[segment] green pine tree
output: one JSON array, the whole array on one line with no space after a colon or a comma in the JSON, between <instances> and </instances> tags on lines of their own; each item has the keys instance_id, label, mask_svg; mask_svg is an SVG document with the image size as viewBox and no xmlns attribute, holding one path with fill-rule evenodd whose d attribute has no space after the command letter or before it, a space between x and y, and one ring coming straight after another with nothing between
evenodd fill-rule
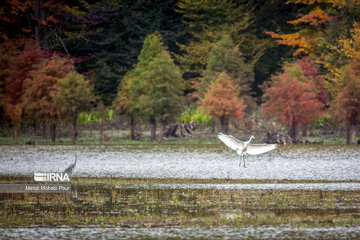
<instances>
[{"instance_id":1,"label":"green pine tree","mask_svg":"<svg viewBox=\"0 0 360 240\"><path fill-rule=\"evenodd\" d=\"M176 66L170 56L169 51L164 50L148 64L145 71L142 72L141 76L144 80L144 94L141 95L139 99L139 105L145 115L149 116L152 126L152 139L154 139L156 135L156 120L159 120L161 128L159 139L161 140L165 131L166 123L174 118L178 111L180 104L180 98L183 93L183 81L179 67Z\"/></svg>"},{"instance_id":2,"label":"green pine tree","mask_svg":"<svg viewBox=\"0 0 360 240\"><path fill-rule=\"evenodd\" d=\"M171 57L169 52L161 41L161 35L157 32L146 37L135 68L128 73L125 78L118 95L117 101L114 102L118 108L118 112L128 113L131 116L137 115L148 119L151 127L151 140L155 140L156 136L156 127L157 121L160 121L161 127L161 133L159 139L162 139L164 132L166 123L176 115L176 110L180 103L180 98L183 93L183 80L178 66L176 66Z\"/></svg>"}]
</instances>

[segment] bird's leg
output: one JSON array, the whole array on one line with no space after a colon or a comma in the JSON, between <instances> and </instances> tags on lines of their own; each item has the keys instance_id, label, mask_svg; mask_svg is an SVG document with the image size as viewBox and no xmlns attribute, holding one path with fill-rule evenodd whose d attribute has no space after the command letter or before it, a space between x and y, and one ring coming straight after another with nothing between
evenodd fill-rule
<instances>
[{"instance_id":1,"label":"bird's leg","mask_svg":"<svg viewBox=\"0 0 360 240\"><path fill-rule=\"evenodd\" d=\"M74 198L76 198L77 200L78 196L77 187L77 181L75 184L75 191Z\"/></svg>"},{"instance_id":2,"label":"bird's leg","mask_svg":"<svg viewBox=\"0 0 360 240\"><path fill-rule=\"evenodd\" d=\"M244 152L243 157L244 169L245 167L245 158L244 157L245 153Z\"/></svg>"},{"instance_id":3,"label":"bird's leg","mask_svg":"<svg viewBox=\"0 0 360 240\"><path fill-rule=\"evenodd\" d=\"M241 167L241 161L243 157L243 155L240 155L239 167Z\"/></svg>"}]
</instances>

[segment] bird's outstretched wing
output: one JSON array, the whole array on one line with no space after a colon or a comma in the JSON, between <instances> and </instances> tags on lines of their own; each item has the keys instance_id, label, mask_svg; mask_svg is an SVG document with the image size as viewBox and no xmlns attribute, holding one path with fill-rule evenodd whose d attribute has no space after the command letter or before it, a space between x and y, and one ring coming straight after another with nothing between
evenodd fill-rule
<instances>
[{"instance_id":1,"label":"bird's outstretched wing","mask_svg":"<svg viewBox=\"0 0 360 240\"><path fill-rule=\"evenodd\" d=\"M219 139L229 147L234 150L238 150L243 148L244 144L244 143L234 137L230 135L222 134L224 133L219 133L218 136Z\"/></svg>"},{"instance_id":2,"label":"bird's outstretched wing","mask_svg":"<svg viewBox=\"0 0 360 240\"><path fill-rule=\"evenodd\" d=\"M255 155L264 153L272 150L276 148L277 146L277 144L249 144L247 147L246 153L250 155Z\"/></svg>"}]
</instances>

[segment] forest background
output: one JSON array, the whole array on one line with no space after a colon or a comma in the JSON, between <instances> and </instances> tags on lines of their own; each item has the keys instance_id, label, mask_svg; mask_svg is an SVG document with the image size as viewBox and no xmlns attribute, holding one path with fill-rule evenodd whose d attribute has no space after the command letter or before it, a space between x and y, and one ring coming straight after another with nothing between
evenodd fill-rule
<instances>
[{"instance_id":1,"label":"forest background","mask_svg":"<svg viewBox=\"0 0 360 240\"><path fill-rule=\"evenodd\" d=\"M0 125L2 138L12 136L15 143L19 142L20 133L36 136L40 135L46 138L49 131L51 140L55 143L60 134L70 136L74 145L79 137L79 123L84 132L94 135L93 128L100 130L99 139L101 143L113 137L104 131L111 129L131 129L126 138L139 139L144 129L150 129L150 140L162 140L169 126L178 123L191 123L206 132L213 132L217 129L223 132L263 132L272 131L287 132L292 139L314 132L338 132L345 135L347 144L355 143L360 118L360 0L290 0L246 1L138 0L86 0L70 1L40 0L30 1L4 0L0 8Z\"/></svg>"}]
</instances>

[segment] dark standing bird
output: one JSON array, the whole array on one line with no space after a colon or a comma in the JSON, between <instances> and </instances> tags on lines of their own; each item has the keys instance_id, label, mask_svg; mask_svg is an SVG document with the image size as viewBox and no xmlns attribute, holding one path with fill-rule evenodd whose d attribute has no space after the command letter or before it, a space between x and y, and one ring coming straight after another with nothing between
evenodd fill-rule
<instances>
[{"instance_id":1,"label":"dark standing bird","mask_svg":"<svg viewBox=\"0 0 360 240\"><path fill-rule=\"evenodd\" d=\"M67 173L72 174L72 173L74 170L76 166L77 160L77 156L75 152L75 162L69 166L64 170L64 173Z\"/></svg>"},{"instance_id":2,"label":"dark standing bird","mask_svg":"<svg viewBox=\"0 0 360 240\"><path fill-rule=\"evenodd\" d=\"M64 173L67 173L71 175L73 172L76 166L77 160L77 156L75 152L75 159L74 163L67 167L64 171ZM72 197L75 202L78 202L79 201L77 197L77 183L75 183L75 188L74 193Z\"/></svg>"},{"instance_id":3,"label":"dark standing bird","mask_svg":"<svg viewBox=\"0 0 360 240\"><path fill-rule=\"evenodd\" d=\"M245 161L244 157L246 154L251 155L255 155L264 153L272 150L276 148L278 144L250 144L250 141L255 137L253 136L250 137L249 141L245 142L243 142L230 135L222 134L224 133L218 133L218 138L229 147L237 152L240 156L240 161L239 166L241 166L241 162L243 159L244 163L244 168L245 166Z\"/></svg>"}]
</instances>

